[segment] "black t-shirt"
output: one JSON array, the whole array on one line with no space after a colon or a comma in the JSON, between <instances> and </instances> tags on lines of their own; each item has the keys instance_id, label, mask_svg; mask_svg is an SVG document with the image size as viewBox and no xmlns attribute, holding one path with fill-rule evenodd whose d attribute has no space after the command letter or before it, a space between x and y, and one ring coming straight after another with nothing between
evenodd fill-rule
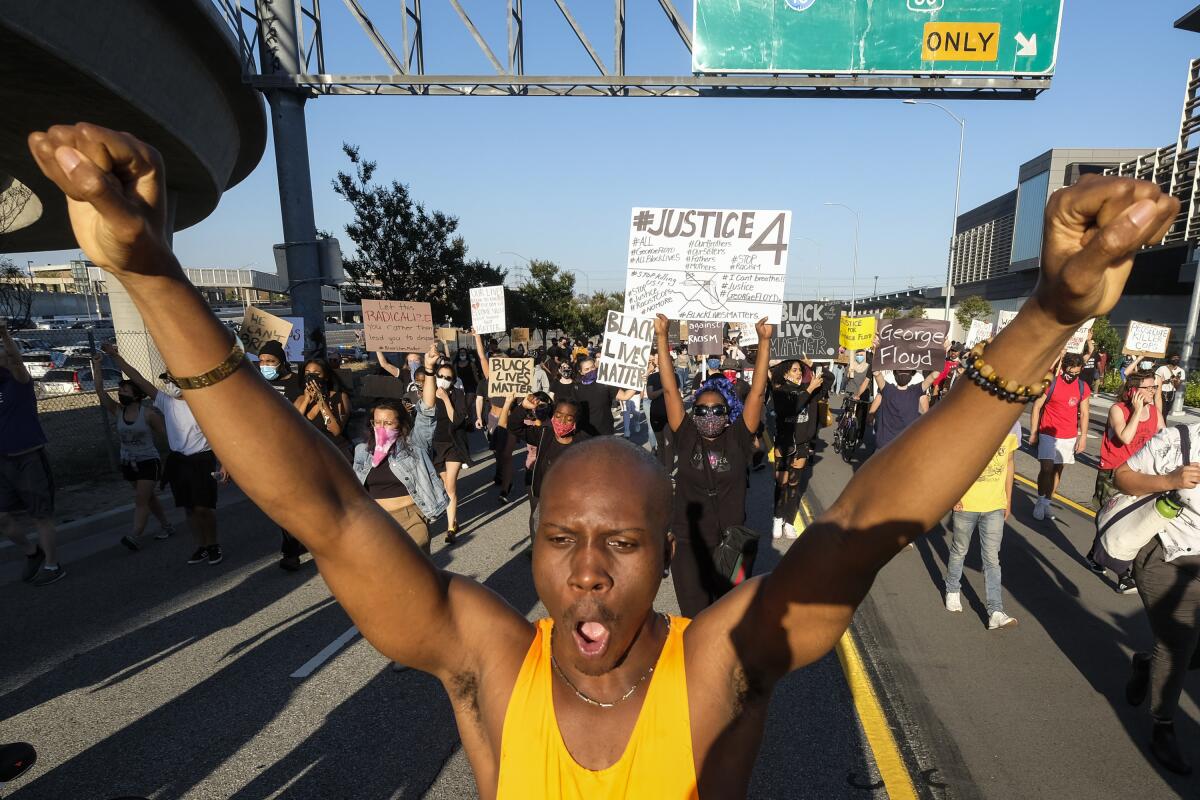
<instances>
[{"instance_id":1,"label":"black t-shirt","mask_svg":"<svg viewBox=\"0 0 1200 800\"><path fill-rule=\"evenodd\" d=\"M555 400L576 400L578 396L578 390L581 385L577 382L566 383L557 378L552 381L551 387Z\"/></svg>"},{"instance_id":2,"label":"black t-shirt","mask_svg":"<svg viewBox=\"0 0 1200 800\"><path fill-rule=\"evenodd\" d=\"M474 365L469 361L465 365L459 364L456 360L455 365L456 375L461 382L463 387L463 391L467 394L477 394L478 386L480 379L476 374L474 369Z\"/></svg>"},{"instance_id":3,"label":"black t-shirt","mask_svg":"<svg viewBox=\"0 0 1200 800\"><path fill-rule=\"evenodd\" d=\"M290 372L286 375L282 375L273 380L268 381L276 390L290 402L294 402L303 392L300 383L298 374Z\"/></svg>"},{"instance_id":4,"label":"black t-shirt","mask_svg":"<svg viewBox=\"0 0 1200 800\"><path fill-rule=\"evenodd\" d=\"M538 448L530 490L533 496L540 497L541 487L546 475L556 461L568 447L589 437L587 433L577 429L571 442L566 444L559 442L553 431L552 425L548 423L542 426L524 426L516 435L527 444Z\"/></svg>"},{"instance_id":5,"label":"black t-shirt","mask_svg":"<svg viewBox=\"0 0 1200 800\"><path fill-rule=\"evenodd\" d=\"M785 381L782 387L772 390L772 400L775 410L777 422L777 434L776 447L787 453L794 444L808 442L816 435L818 424L820 389L811 395L807 390L807 384L801 386Z\"/></svg>"},{"instance_id":6,"label":"black t-shirt","mask_svg":"<svg viewBox=\"0 0 1200 800\"><path fill-rule=\"evenodd\" d=\"M662 394L650 401L650 424L654 430L661 430L667 423L667 412L665 394ZM647 393L663 390L661 373L655 372L647 377Z\"/></svg>"},{"instance_id":7,"label":"black t-shirt","mask_svg":"<svg viewBox=\"0 0 1200 800\"><path fill-rule=\"evenodd\" d=\"M675 445L678 456L678 471L674 496L672 528L676 536L698 545L697 536L710 549L718 544L721 530L732 525L745 524L748 467L754 450L752 434L740 418L729 425L716 440L704 441L689 414L675 433ZM712 480L704 466L702 452L709 457ZM709 486L715 486L716 498L709 496Z\"/></svg>"},{"instance_id":8,"label":"black t-shirt","mask_svg":"<svg viewBox=\"0 0 1200 800\"><path fill-rule=\"evenodd\" d=\"M620 390L616 387L595 382L590 384L578 384L576 399L580 405L577 420L580 429L591 436L614 435L612 407Z\"/></svg>"},{"instance_id":9,"label":"black t-shirt","mask_svg":"<svg viewBox=\"0 0 1200 800\"><path fill-rule=\"evenodd\" d=\"M435 428L432 439L433 443L446 444L453 443L461 445L460 441L462 437L461 431L465 429L467 424L466 407L466 399L463 391L455 387L451 387L448 391L450 395L451 403L455 413L453 423L449 418L444 401L440 398L435 398Z\"/></svg>"}]
</instances>

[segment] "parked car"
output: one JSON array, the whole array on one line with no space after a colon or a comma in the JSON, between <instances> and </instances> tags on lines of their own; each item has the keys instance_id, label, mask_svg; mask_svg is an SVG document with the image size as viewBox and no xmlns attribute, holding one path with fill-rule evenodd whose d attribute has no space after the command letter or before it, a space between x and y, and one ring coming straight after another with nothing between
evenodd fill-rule
<instances>
[{"instance_id":1,"label":"parked car","mask_svg":"<svg viewBox=\"0 0 1200 800\"><path fill-rule=\"evenodd\" d=\"M80 356L89 355L93 352L93 348L87 343L80 343L58 346L51 349L55 352L63 353L66 356Z\"/></svg>"},{"instance_id":2,"label":"parked car","mask_svg":"<svg viewBox=\"0 0 1200 800\"><path fill-rule=\"evenodd\" d=\"M96 389L90 364L87 368L57 369L49 370L35 388L35 394L40 397L46 397L71 394L91 393ZM116 389L122 377L120 371L113 369L101 369L104 389Z\"/></svg>"},{"instance_id":3,"label":"parked car","mask_svg":"<svg viewBox=\"0 0 1200 800\"><path fill-rule=\"evenodd\" d=\"M35 380L41 379L50 371L60 366L66 358L61 354L48 351L32 351L23 353L21 357L24 364L31 377Z\"/></svg>"},{"instance_id":4,"label":"parked car","mask_svg":"<svg viewBox=\"0 0 1200 800\"><path fill-rule=\"evenodd\" d=\"M67 328L67 324L68 323L50 320L48 321L39 321L36 326L38 330L63 330Z\"/></svg>"},{"instance_id":5,"label":"parked car","mask_svg":"<svg viewBox=\"0 0 1200 800\"><path fill-rule=\"evenodd\" d=\"M44 339L21 336L14 339L21 345L23 351L51 351L53 348L50 342Z\"/></svg>"},{"instance_id":6,"label":"parked car","mask_svg":"<svg viewBox=\"0 0 1200 800\"><path fill-rule=\"evenodd\" d=\"M74 355L66 356L63 361L57 366L61 369L71 369L90 370L91 366L91 356L90 351L85 355ZM111 357L107 355L103 355L101 359L101 367L104 369L111 369L116 370L117 366Z\"/></svg>"}]
</instances>

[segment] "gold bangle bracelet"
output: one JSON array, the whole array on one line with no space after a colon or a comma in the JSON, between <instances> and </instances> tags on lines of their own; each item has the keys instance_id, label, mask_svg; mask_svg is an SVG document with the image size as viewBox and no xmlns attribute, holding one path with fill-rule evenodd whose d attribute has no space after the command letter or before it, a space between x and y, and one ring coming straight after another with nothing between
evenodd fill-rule
<instances>
[{"instance_id":1,"label":"gold bangle bracelet","mask_svg":"<svg viewBox=\"0 0 1200 800\"><path fill-rule=\"evenodd\" d=\"M214 368L202 374L190 377L178 377L168 372L168 377L183 390L195 390L215 385L232 375L241 366L245 358L245 352L239 337L235 336L232 350L225 360Z\"/></svg>"}]
</instances>

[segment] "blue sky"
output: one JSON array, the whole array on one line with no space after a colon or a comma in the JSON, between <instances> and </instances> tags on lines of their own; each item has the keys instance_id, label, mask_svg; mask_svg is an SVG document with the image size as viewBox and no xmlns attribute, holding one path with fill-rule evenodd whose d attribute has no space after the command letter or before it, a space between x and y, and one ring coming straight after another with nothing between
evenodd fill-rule
<instances>
[{"instance_id":1,"label":"blue sky","mask_svg":"<svg viewBox=\"0 0 1200 800\"><path fill-rule=\"evenodd\" d=\"M458 216L471 256L509 266L523 263L503 250L548 259L585 274L580 289L622 289L631 206L792 209L789 297L813 296L819 279L823 296L850 296L853 217L825 201L854 206L862 215L857 294L869 293L878 274L880 291L941 282L952 213L958 127L940 111L884 100L322 97L308 103L308 130L317 226L336 232L350 250L343 229L350 210L329 186L336 172L347 167L340 143L350 141L379 164L378 178L406 182L419 202ZM1054 86L1035 101L949 101L948 106L968 121L961 209L966 210L1015 187L1018 165L1052 147L1159 147L1175 141L1189 58L1200 54L1200 35L1173 30L1172 22L1200 0L1067 0ZM211 218L176 235L176 250L185 266L251 266L273 272L271 245L282 239L273 153L270 146L253 175L228 192ZM629 0L628 73L688 75L691 61L654 0ZM531 74L594 72L551 0L526 0L526 71ZM426 3L427 71L486 74L491 69L447 3ZM380 74L387 68L340 3L325 1L327 71ZM611 1L572 0L571 7L606 63L612 59ZM503 2L476 0L463 3L503 60ZM399 2L365 0L362 5L399 51ZM17 262L60 263L69 253L11 254ZM690 1L675 3L690 21ZM800 236L822 244L818 275L817 249Z\"/></svg>"}]
</instances>

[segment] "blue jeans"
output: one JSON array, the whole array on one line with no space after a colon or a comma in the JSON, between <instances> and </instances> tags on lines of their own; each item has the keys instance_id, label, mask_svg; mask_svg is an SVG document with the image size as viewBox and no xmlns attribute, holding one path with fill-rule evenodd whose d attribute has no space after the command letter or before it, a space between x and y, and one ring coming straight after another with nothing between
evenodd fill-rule
<instances>
[{"instance_id":1,"label":"blue jeans","mask_svg":"<svg viewBox=\"0 0 1200 800\"><path fill-rule=\"evenodd\" d=\"M630 399L623 402L622 407L623 426L625 438L629 438L633 429L640 431L641 425L641 420L639 416L640 408L640 403Z\"/></svg>"},{"instance_id":2,"label":"blue jeans","mask_svg":"<svg viewBox=\"0 0 1200 800\"><path fill-rule=\"evenodd\" d=\"M1003 610L1001 592L1001 572L999 554L1004 528L1005 509L1000 509L989 512L976 512L954 511L952 517L953 532L945 582L946 593L959 593L963 566L972 536L977 524L980 532L980 544L986 590L986 606L988 614Z\"/></svg>"}]
</instances>

